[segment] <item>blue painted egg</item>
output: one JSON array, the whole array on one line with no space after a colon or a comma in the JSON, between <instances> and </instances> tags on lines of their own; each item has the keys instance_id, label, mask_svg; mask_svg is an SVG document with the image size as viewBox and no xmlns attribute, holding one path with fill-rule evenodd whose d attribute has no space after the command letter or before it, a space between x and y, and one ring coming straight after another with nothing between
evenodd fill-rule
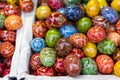
<instances>
[{"instance_id":1,"label":"blue painted egg","mask_svg":"<svg viewBox=\"0 0 120 80\"><path fill-rule=\"evenodd\" d=\"M56 11L65 15L65 8L61 8Z\"/></svg>"},{"instance_id":2,"label":"blue painted egg","mask_svg":"<svg viewBox=\"0 0 120 80\"><path fill-rule=\"evenodd\" d=\"M113 9L110 7L106 7L102 8L102 16L104 16L110 23L114 23L118 20L118 16L119 17L117 12Z\"/></svg>"},{"instance_id":3,"label":"blue painted egg","mask_svg":"<svg viewBox=\"0 0 120 80\"><path fill-rule=\"evenodd\" d=\"M75 21L82 17L82 11L80 7L76 5L70 5L66 7L65 10L65 14L69 20L71 20Z\"/></svg>"},{"instance_id":4,"label":"blue painted egg","mask_svg":"<svg viewBox=\"0 0 120 80\"><path fill-rule=\"evenodd\" d=\"M62 37L67 38L71 36L73 34L77 33L78 31L74 26L70 25L65 25L60 28L60 32L62 36Z\"/></svg>"},{"instance_id":5,"label":"blue painted egg","mask_svg":"<svg viewBox=\"0 0 120 80\"><path fill-rule=\"evenodd\" d=\"M44 39L40 38L34 38L31 43L31 47L33 51L37 53L38 52L39 52L46 46L45 41Z\"/></svg>"}]
</instances>

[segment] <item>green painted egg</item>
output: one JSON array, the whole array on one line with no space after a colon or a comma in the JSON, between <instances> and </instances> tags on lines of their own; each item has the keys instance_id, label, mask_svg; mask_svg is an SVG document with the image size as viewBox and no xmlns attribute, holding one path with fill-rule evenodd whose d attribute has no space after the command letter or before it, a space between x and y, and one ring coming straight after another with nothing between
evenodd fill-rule
<instances>
[{"instance_id":1,"label":"green painted egg","mask_svg":"<svg viewBox=\"0 0 120 80\"><path fill-rule=\"evenodd\" d=\"M78 27L79 32L84 33L86 33L89 29L90 27L91 29L92 23L91 19L87 17L82 17L84 18L79 19L77 25L77 29Z\"/></svg>"},{"instance_id":2,"label":"green painted egg","mask_svg":"<svg viewBox=\"0 0 120 80\"><path fill-rule=\"evenodd\" d=\"M115 51L116 47L114 42L108 39L104 40L101 42L97 44L98 51L101 53L109 55L113 54Z\"/></svg>"},{"instance_id":3,"label":"green painted egg","mask_svg":"<svg viewBox=\"0 0 120 80\"><path fill-rule=\"evenodd\" d=\"M46 39L46 43L48 47L53 47L51 48L55 47L55 46L57 42L61 36L60 32L58 31L60 30L54 29L50 29L46 34L45 41Z\"/></svg>"},{"instance_id":4,"label":"green painted egg","mask_svg":"<svg viewBox=\"0 0 120 80\"><path fill-rule=\"evenodd\" d=\"M4 16L0 14L0 29L4 27L4 24L5 16Z\"/></svg>"},{"instance_id":5,"label":"green painted egg","mask_svg":"<svg viewBox=\"0 0 120 80\"><path fill-rule=\"evenodd\" d=\"M55 62L56 58L56 53L54 49L46 47L47 48L43 48L40 53L40 60L43 65L47 67L48 67L52 66Z\"/></svg>"},{"instance_id":6,"label":"green painted egg","mask_svg":"<svg viewBox=\"0 0 120 80\"><path fill-rule=\"evenodd\" d=\"M97 66L95 62L95 61L88 57L84 58L81 59L82 67L82 72L80 73L87 75L93 75L97 73L98 69L97 70Z\"/></svg>"}]
</instances>

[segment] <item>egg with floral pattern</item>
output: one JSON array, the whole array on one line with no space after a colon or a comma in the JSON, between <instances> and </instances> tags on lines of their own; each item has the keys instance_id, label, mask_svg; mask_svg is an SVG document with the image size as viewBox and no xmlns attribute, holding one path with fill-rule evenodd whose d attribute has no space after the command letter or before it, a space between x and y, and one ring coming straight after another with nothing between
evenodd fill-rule
<instances>
[{"instance_id":1,"label":"egg with floral pattern","mask_svg":"<svg viewBox=\"0 0 120 80\"><path fill-rule=\"evenodd\" d=\"M68 5L70 6L66 6L65 9L65 14L68 19L73 21L77 21L78 19L82 17L83 13L82 15L82 10L79 6L75 5Z\"/></svg>"},{"instance_id":2,"label":"egg with floral pattern","mask_svg":"<svg viewBox=\"0 0 120 80\"><path fill-rule=\"evenodd\" d=\"M46 47L42 49L40 53L40 61L44 66L48 67L53 66L56 60L56 51L52 48Z\"/></svg>"}]
</instances>

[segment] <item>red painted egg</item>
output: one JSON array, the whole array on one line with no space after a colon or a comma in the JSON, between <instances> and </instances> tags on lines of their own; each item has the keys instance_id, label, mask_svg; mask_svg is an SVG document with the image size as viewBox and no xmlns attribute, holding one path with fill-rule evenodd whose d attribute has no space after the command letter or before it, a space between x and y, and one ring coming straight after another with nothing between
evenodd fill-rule
<instances>
[{"instance_id":1,"label":"red painted egg","mask_svg":"<svg viewBox=\"0 0 120 80\"><path fill-rule=\"evenodd\" d=\"M79 48L81 48L87 44L88 40L88 39L85 34L79 33L75 33L77 34L72 34L74 35L70 36L70 41L73 43L74 47Z\"/></svg>"},{"instance_id":2,"label":"red painted egg","mask_svg":"<svg viewBox=\"0 0 120 80\"><path fill-rule=\"evenodd\" d=\"M81 63L80 59L77 55L73 54L70 54L66 56L64 60L64 64L65 70L67 73L68 74L71 76L78 76L80 73L82 69L81 68Z\"/></svg>"},{"instance_id":3,"label":"red painted egg","mask_svg":"<svg viewBox=\"0 0 120 80\"><path fill-rule=\"evenodd\" d=\"M36 21L33 25L32 29L33 31L34 37L45 37L47 31L47 27L45 23L42 21Z\"/></svg>"},{"instance_id":4,"label":"red painted egg","mask_svg":"<svg viewBox=\"0 0 120 80\"><path fill-rule=\"evenodd\" d=\"M3 30L1 34L1 39L6 42L6 41L14 43L16 39L16 32L8 30Z\"/></svg>"},{"instance_id":5,"label":"red painted egg","mask_svg":"<svg viewBox=\"0 0 120 80\"><path fill-rule=\"evenodd\" d=\"M53 14L52 12L48 18L47 17L46 23L49 29L50 28L58 28L63 27L61 26L65 24L67 20L65 16L62 14L57 12L53 12Z\"/></svg>"},{"instance_id":6,"label":"red painted egg","mask_svg":"<svg viewBox=\"0 0 120 80\"><path fill-rule=\"evenodd\" d=\"M32 70L36 70L41 67L40 57L38 53L36 53L32 55L30 59L30 67Z\"/></svg>"},{"instance_id":7,"label":"red painted egg","mask_svg":"<svg viewBox=\"0 0 120 80\"><path fill-rule=\"evenodd\" d=\"M116 32L110 32L109 34L108 32L107 39L109 39L114 42L116 46L119 46L120 44L120 35Z\"/></svg>"},{"instance_id":8,"label":"red painted egg","mask_svg":"<svg viewBox=\"0 0 120 80\"><path fill-rule=\"evenodd\" d=\"M120 34L120 19L115 26L116 31Z\"/></svg>"},{"instance_id":9,"label":"red painted egg","mask_svg":"<svg viewBox=\"0 0 120 80\"><path fill-rule=\"evenodd\" d=\"M51 67L43 67L43 66L37 69L37 75L42 76L55 76L55 72L53 68Z\"/></svg>"},{"instance_id":10,"label":"red painted egg","mask_svg":"<svg viewBox=\"0 0 120 80\"><path fill-rule=\"evenodd\" d=\"M7 4L7 2L3 2L0 0L0 9L4 9Z\"/></svg>"},{"instance_id":11,"label":"red painted egg","mask_svg":"<svg viewBox=\"0 0 120 80\"><path fill-rule=\"evenodd\" d=\"M1 56L5 57L6 58L12 57L12 56L14 53L15 49L14 45L9 42L3 42L0 46L0 52Z\"/></svg>"},{"instance_id":12,"label":"red painted egg","mask_svg":"<svg viewBox=\"0 0 120 80\"><path fill-rule=\"evenodd\" d=\"M5 69L3 72L3 77L9 74L10 73L10 69Z\"/></svg>"},{"instance_id":13,"label":"red painted egg","mask_svg":"<svg viewBox=\"0 0 120 80\"><path fill-rule=\"evenodd\" d=\"M5 59L4 60L4 67L6 68L10 68L11 66L12 58L7 58Z\"/></svg>"},{"instance_id":14,"label":"red painted egg","mask_svg":"<svg viewBox=\"0 0 120 80\"><path fill-rule=\"evenodd\" d=\"M62 58L57 58L55 65L54 63L54 68L57 72L61 73L65 73L64 62L63 63L64 59Z\"/></svg>"},{"instance_id":15,"label":"red painted egg","mask_svg":"<svg viewBox=\"0 0 120 80\"><path fill-rule=\"evenodd\" d=\"M0 78L2 76L3 70L4 67L2 63L0 63Z\"/></svg>"},{"instance_id":16,"label":"red painted egg","mask_svg":"<svg viewBox=\"0 0 120 80\"><path fill-rule=\"evenodd\" d=\"M82 50L77 48L73 48L71 52L71 54L75 54L81 59L85 57L85 55Z\"/></svg>"},{"instance_id":17,"label":"red painted egg","mask_svg":"<svg viewBox=\"0 0 120 80\"><path fill-rule=\"evenodd\" d=\"M29 12L33 10L34 6L34 5L32 1L33 0L19 0L19 4L22 10L22 11L27 12Z\"/></svg>"},{"instance_id":18,"label":"red painted egg","mask_svg":"<svg viewBox=\"0 0 120 80\"><path fill-rule=\"evenodd\" d=\"M103 27L99 25L95 25L95 26L89 29L87 33L87 36L90 41L96 43L103 41L102 40L106 38L106 33Z\"/></svg>"},{"instance_id":19,"label":"red painted egg","mask_svg":"<svg viewBox=\"0 0 120 80\"><path fill-rule=\"evenodd\" d=\"M20 16L21 12L20 8L16 5L14 4L8 4L10 5L6 5L4 9L5 15L7 16L12 15L16 15Z\"/></svg>"},{"instance_id":20,"label":"red painted egg","mask_svg":"<svg viewBox=\"0 0 120 80\"><path fill-rule=\"evenodd\" d=\"M99 69L101 73L108 74L112 72L114 67L114 63L112 59L112 58L107 55L99 55L99 57L98 55L96 59L96 63L98 67L98 69Z\"/></svg>"},{"instance_id":21,"label":"red painted egg","mask_svg":"<svg viewBox=\"0 0 120 80\"><path fill-rule=\"evenodd\" d=\"M48 0L48 3L53 10L58 10L60 8L64 7L63 0Z\"/></svg>"}]
</instances>

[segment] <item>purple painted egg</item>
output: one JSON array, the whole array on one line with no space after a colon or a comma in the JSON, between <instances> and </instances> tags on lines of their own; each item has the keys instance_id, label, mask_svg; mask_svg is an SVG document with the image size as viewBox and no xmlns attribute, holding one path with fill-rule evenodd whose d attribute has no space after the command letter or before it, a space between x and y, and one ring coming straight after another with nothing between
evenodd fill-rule
<instances>
[{"instance_id":1,"label":"purple painted egg","mask_svg":"<svg viewBox=\"0 0 120 80\"><path fill-rule=\"evenodd\" d=\"M118 19L119 18L118 14L115 10L110 7L105 7L103 8L102 9L102 16L103 16L111 23L115 23Z\"/></svg>"}]
</instances>

